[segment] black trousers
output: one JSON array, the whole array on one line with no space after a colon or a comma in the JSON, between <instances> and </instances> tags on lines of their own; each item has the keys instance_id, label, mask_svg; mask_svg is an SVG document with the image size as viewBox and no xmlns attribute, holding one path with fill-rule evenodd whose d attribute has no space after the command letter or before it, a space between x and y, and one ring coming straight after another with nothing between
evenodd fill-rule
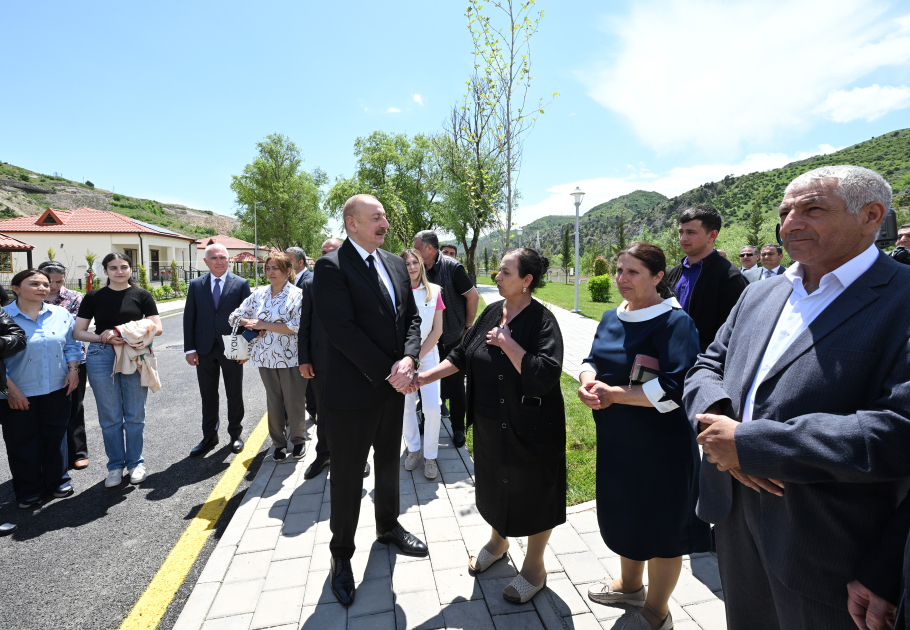
<instances>
[{"instance_id":1,"label":"black trousers","mask_svg":"<svg viewBox=\"0 0 910 630\"><path fill-rule=\"evenodd\" d=\"M76 389L70 395L71 404L69 421L67 427L68 463L71 467L76 460L87 458L88 454L85 426L84 399L87 382L86 363L80 363L78 372L79 383Z\"/></svg>"},{"instance_id":2,"label":"black trousers","mask_svg":"<svg viewBox=\"0 0 910 630\"><path fill-rule=\"evenodd\" d=\"M847 594L845 584L843 591L844 609L830 606L807 597L781 583L768 566L762 547L760 533L762 517L759 494L734 479L733 484L733 505L728 519L715 525L719 570L724 594L728 630L855 630L856 626L846 608Z\"/></svg>"},{"instance_id":3,"label":"black trousers","mask_svg":"<svg viewBox=\"0 0 910 630\"><path fill-rule=\"evenodd\" d=\"M312 386L308 386L306 394L306 400L305 409L309 417L315 417L317 414L317 404L314 389ZM315 379L311 379L311 383Z\"/></svg>"},{"instance_id":4,"label":"black trousers","mask_svg":"<svg viewBox=\"0 0 910 630\"><path fill-rule=\"evenodd\" d=\"M318 410L322 408L323 401L324 377L324 373L314 370L314 378L310 379L309 385L307 389L307 413L312 416L318 414ZM324 415L319 414L316 426L316 442L315 449L317 454L329 453L328 439L326 433L326 420ZM313 401L313 406L312 411L309 406L311 394Z\"/></svg>"},{"instance_id":5,"label":"black trousers","mask_svg":"<svg viewBox=\"0 0 910 630\"><path fill-rule=\"evenodd\" d=\"M223 375L225 390L227 398L228 420L228 434L232 440L240 438L243 428L242 423L245 412L242 394L243 386L243 365L228 359L224 355L220 337L209 354L198 354L199 363L196 368L196 372L202 403L202 420L203 440L217 434L219 427L219 375Z\"/></svg>"},{"instance_id":6,"label":"black trousers","mask_svg":"<svg viewBox=\"0 0 910 630\"><path fill-rule=\"evenodd\" d=\"M16 500L21 501L39 498L46 492L53 492L71 479L67 471L68 456L66 439L70 408L70 399L66 392L66 387L47 394L28 397L28 410L12 410L5 398L0 403L0 419Z\"/></svg>"},{"instance_id":7,"label":"black trousers","mask_svg":"<svg viewBox=\"0 0 910 630\"><path fill-rule=\"evenodd\" d=\"M452 430L465 432L466 428L465 421L466 414L465 387L465 375L463 371L459 371L441 380L441 398L448 399L448 405ZM460 344L460 340L448 345L439 342L438 346L440 361L444 360L450 351Z\"/></svg>"},{"instance_id":8,"label":"black trousers","mask_svg":"<svg viewBox=\"0 0 910 630\"><path fill-rule=\"evenodd\" d=\"M373 468L375 476L375 488L374 495L376 526L378 532L387 532L397 524L399 513L399 461L403 422L404 396L394 391L383 405L362 409L335 409L328 407L320 408L320 424L326 421L326 432L332 459L330 528L333 534L330 544L332 557L351 558L355 551L354 539L360 512L363 483L363 472L371 445L374 449Z\"/></svg>"}]
</instances>

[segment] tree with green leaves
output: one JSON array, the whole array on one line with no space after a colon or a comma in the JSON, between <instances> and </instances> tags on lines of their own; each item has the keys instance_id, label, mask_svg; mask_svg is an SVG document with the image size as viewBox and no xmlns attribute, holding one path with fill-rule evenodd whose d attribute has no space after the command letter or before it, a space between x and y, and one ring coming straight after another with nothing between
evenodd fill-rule
<instances>
[{"instance_id":1,"label":"tree with green leaves","mask_svg":"<svg viewBox=\"0 0 910 630\"><path fill-rule=\"evenodd\" d=\"M301 169L303 160L295 143L282 134L272 134L256 145L258 154L255 160L244 167L242 176L232 176L231 188L236 196L237 209L236 216L241 221L245 233L252 235L255 225L260 245L274 246L283 251L292 246L299 246L308 251L315 251L325 238L326 215L322 209L323 194L321 188L329 181L326 175L319 167L308 173Z\"/></svg>"},{"instance_id":2,"label":"tree with green leaves","mask_svg":"<svg viewBox=\"0 0 910 630\"><path fill-rule=\"evenodd\" d=\"M762 188L755 193L747 215L747 233L746 244L761 248L761 235L765 222L763 207L766 196L766 190Z\"/></svg>"},{"instance_id":3,"label":"tree with green leaves","mask_svg":"<svg viewBox=\"0 0 910 630\"><path fill-rule=\"evenodd\" d=\"M484 269L485 271L489 271L490 256L488 247L484 247Z\"/></svg>"},{"instance_id":4,"label":"tree with green leaves","mask_svg":"<svg viewBox=\"0 0 910 630\"><path fill-rule=\"evenodd\" d=\"M562 263L562 267L566 277L566 285L568 282L568 274L571 263L572 248L571 241L571 224L567 223L564 229L562 237L560 254ZM577 269L575 273L579 273Z\"/></svg>"},{"instance_id":5,"label":"tree with green leaves","mask_svg":"<svg viewBox=\"0 0 910 630\"><path fill-rule=\"evenodd\" d=\"M615 256L627 246L625 230L624 210L621 208L615 229L616 237L616 242L613 246L613 255Z\"/></svg>"}]
</instances>

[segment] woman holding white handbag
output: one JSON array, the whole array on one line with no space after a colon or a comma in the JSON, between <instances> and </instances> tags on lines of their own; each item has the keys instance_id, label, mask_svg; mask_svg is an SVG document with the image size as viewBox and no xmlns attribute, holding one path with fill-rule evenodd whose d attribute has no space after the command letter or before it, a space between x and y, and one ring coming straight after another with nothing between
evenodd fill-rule
<instances>
[{"instance_id":1,"label":"woman holding white handbag","mask_svg":"<svg viewBox=\"0 0 910 630\"><path fill-rule=\"evenodd\" d=\"M303 302L308 297L294 285L295 276L289 257L283 253L272 253L266 261L265 272L270 284L254 291L228 318L231 326L242 326L249 331L261 331L252 343L248 360L257 367L266 391L269 431L274 447L273 459L278 462L286 460L289 440L292 446L292 454L295 459L304 458L306 442L305 397L307 381L301 381L298 365L297 333L299 328ZM243 336L235 335L233 341L243 348Z\"/></svg>"},{"instance_id":2,"label":"woman holding white handbag","mask_svg":"<svg viewBox=\"0 0 910 630\"><path fill-rule=\"evenodd\" d=\"M406 264L421 320L421 346L419 357L422 369L426 370L436 366L439 362L437 343L442 333L442 312L445 308L441 295L441 286L427 282L424 264L416 250L408 249L399 254ZM435 381L420 388L423 415L425 420L423 452L425 477L435 479L438 474L437 457L441 415L440 382ZM405 464L406 470L414 470L420 461L421 441L416 411L417 391L406 395L403 424L403 433L409 452Z\"/></svg>"}]
</instances>

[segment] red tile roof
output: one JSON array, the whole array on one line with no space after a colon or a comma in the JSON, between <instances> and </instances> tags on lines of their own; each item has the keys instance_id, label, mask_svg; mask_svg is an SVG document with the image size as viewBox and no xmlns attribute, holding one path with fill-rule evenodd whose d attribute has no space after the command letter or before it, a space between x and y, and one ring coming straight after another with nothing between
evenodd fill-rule
<instances>
[{"instance_id":1,"label":"red tile roof","mask_svg":"<svg viewBox=\"0 0 910 630\"><path fill-rule=\"evenodd\" d=\"M255 258L252 253L244 251L234 256L230 257L229 261L236 262L253 262L257 260L262 263L262 258Z\"/></svg>"},{"instance_id":2,"label":"red tile roof","mask_svg":"<svg viewBox=\"0 0 910 630\"><path fill-rule=\"evenodd\" d=\"M113 212L96 210L84 207L69 211L49 209L37 218L33 215L0 220L0 233L41 233L45 232L64 233L144 233L177 238L194 241L194 238L165 229L139 222L130 218Z\"/></svg>"},{"instance_id":3,"label":"red tile roof","mask_svg":"<svg viewBox=\"0 0 910 630\"><path fill-rule=\"evenodd\" d=\"M227 249L254 249L254 244L229 236L220 234L212 237L206 237L198 241L198 249L203 249L213 243L221 244ZM266 250L264 246L260 245L259 250Z\"/></svg>"},{"instance_id":4,"label":"red tile roof","mask_svg":"<svg viewBox=\"0 0 910 630\"><path fill-rule=\"evenodd\" d=\"M34 246L9 236L0 233L0 250L30 250L34 249Z\"/></svg>"}]
</instances>

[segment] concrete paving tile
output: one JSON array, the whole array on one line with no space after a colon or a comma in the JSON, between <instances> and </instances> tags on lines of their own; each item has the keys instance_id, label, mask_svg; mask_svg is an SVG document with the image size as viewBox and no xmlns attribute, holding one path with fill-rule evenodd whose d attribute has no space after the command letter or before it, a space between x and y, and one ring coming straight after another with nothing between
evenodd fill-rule
<instances>
[{"instance_id":1,"label":"concrete paving tile","mask_svg":"<svg viewBox=\"0 0 910 630\"><path fill-rule=\"evenodd\" d=\"M717 591L722 589L716 556L701 557L693 558L689 560L691 572L696 579L704 584L712 591Z\"/></svg>"},{"instance_id":2,"label":"concrete paving tile","mask_svg":"<svg viewBox=\"0 0 910 630\"><path fill-rule=\"evenodd\" d=\"M322 506L322 497L318 494L294 494L291 499L286 513L290 514L314 512L318 515Z\"/></svg>"},{"instance_id":3,"label":"concrete paving tile","mask_svg":"<svg viewBox=\"0 0 910 630\"><path fill-rule=\"evenodd\" d=\"M332 533L329 521L322 521L317 524L315 519L313 519L313 525L316 526L316 533L315 542L317 545L322 544L328 544L332 538Z\"/></svg>"},{"instance_id":4,"label":"concrete paving tile","mask_svg":"<svg viewBox=\"0 0 910 630\"><path fill-rule=\"evenodd\" d=\"M453 448L438 448L437 460L461 460L458 450Z\"/></svg>"},{"instance_id":5,"label":"concrete paving tile","mask_svg":"<svg viewBox=\"0 0 910 630\"><path fill-rule=\"evenodd\" d=\"M260 509L274 506L287 505L290 503L290 497L275 493L276 494L263 495L259 500L257 507Z\"/></svg>"},{"instance_id":6,"label":"concrete paving tile","mask_svg":"<svg viewBox=\"0 0 910 630\"><path fill-rule=\"evenodd\" d=\"M479 552L480 548L490 540L492 529L487 523L479 525L459 526L465 544L470 554L475 555Z\"/></svg>"},{"instance_id":7,"label":"concrete paving tile","mask_svg":"<svg viewBox=\"0 0 910 630\"><path fill-rule=\"evenodd\" d=\"M434 580L433 567L429 560L424 560L417 562L411 562L394 565L391 575L392 590L396 594L408 593L435 589L436 585Z\"/></svg>"},{"instance_id":8,"label":"concrete paving tile","mask_svg":"<svg viewBox=\"0 0 910 630\"><path fill-rule=\"evenodd\" d=\"M425 590L418 592L395 594L395 611L397 630L433 630L440 629L445 627L440 604L435 590Z\"/></svg>"},{"instance_id":9,"label":"concrete paving tile","mask_svg":"<svg viewBox=\"0 0 910 630\"><path fill-rule=\"evenodd\" d=\"M348 610L349 622L349 629L351 625L351 620L355 617L362 617L387 612L393 612L394 608L391 583L388 577L363 581L356 589L354 601ZM394 613L392 616L394 625Z\"/></svg>"},{"instance_id":10,"label":"concrete paving tile","mask_svg":"<svg viewBox=\"0 0 910 630\"><path fill-rule=\"evenodd\" d=\"M236 552L238 555L248 553L274 549L281 531L281 526L275 526L246 531L241 539Z\"/></svg>"},{"instance_id":11,"label":"concrete paving tile","mask_svg":"<svg viewBox=\"0 0 910 630\"><path fill-rule=\"evenodd\" d=\"M416 509L400 515L398 521L401 526L406 530L422 539L422 535L423 529L423 524L420 512Z\"/></svg>"},{"instance_id":12,"label":"concrete paving tile","mask_svg":"<svg viewBox=\"0 0 910 630\"><path fill-rule=\"evenodd\" d=\"M600 561L604 566L607 572L612 579L618 579L621 575L621 562L619 556L611 556L613 557L600 558ZM644 575L647 579L647 570Z\"/></svg>"},{"instance_id":13,"label":"concrete paving tile","mask_svg":"<svg viewBox=\"0 0 910 630\"><path fill-rule=\"evenodd\" d=\"M593 532L581 534L579 535L587 545L590 550L599 558L614 557L618 555L608 548L603 539L599 531L597 532Z\"/></svg>"},{"instance_id":14,"label":"concrete paving tile","mask_svg":"<svg viewBox=\"0 0 910 630\"><path fill-rule=\"evenodd\" d=\"M255 511L247 527L248 530L264 527L281 525L289 507L283 503L282 505L259 509Z\"/></svg>"},{"instance_id":15,"label":"concrete paving tile","mask_svg":"<svg viewBox=\"0 0 910 630\"><path fill-rule=\"evenodd\" d=\"M414 494L404 495L399 498L399 513L403 514L420 511L416 493Z\"/></svg>"},{"instance_id":16,"label":"concrete paving tile","mask_svg":"<svg viewBox=\"0 0 910 630\"><path fill-rule=\"evenodd\" d=\"M329 521L331 514L331 504L328 502L323 502L320 510L319 517L319 521Z\"/></svg>"},{"instance_id":17,"label":"concrete paving tile","mask_svg":"<svg viewBox=\"0 0 910 630\"><path fill-rule=\"evenodd\" d=\"M466 487L473 486L473 479L466 469L464 469L457 471L444 471L440 469L440 473L447 488L452 487Z\"/></svg>"},{"instance_id":18,"label":"concrete paving tile","mask_svg":"<svg viewBox=\"0 0 910 630\"><path fill-rule=\"evenodd\" d=\"M386 578L391 575L391 571L388 548L378 548L363 552L355 553L351 561L356 585L365 580L382 578Z\"/></svg>"},{"instance_id":19,"label":"concrete paving tile","mask_svg":"<svg viewBox=\"0 0 910 630\"><path fill-rule=\"evenodd\" d=\"M455 540L462 540L462 534L455 518L451 517L429 519L423 522L424 532L426 538L425 542L429 545L431 543Z\"/></svg>"},{"instance_id":20,"label":"concrete paving tile","mask_svg":"<svg viewBox=\"0 0 910 630\"><path fill-rule=\"evenodd\" d=\"M303 606L315 606L319 604L333 603L338 602L331 590L330 581L330 571L327 570L312 571L308 574L305 591Z\"/></svg>"},{"instance_id":21,"label":"concrete paving tile","mask_svg":"<svg viewBox=\"0 0 910 630\"><path fill-rule=\"evenodd\" d=\"M484 601L480 600L450 604L443 607L443 616L447 630L496 630L491 616Z\"/></svg>"},{"instance_id":22,"label":"concrete paving tile","mask_svg":"<svg viewBox=\"0 0 910 630\"><path fill-rule=\"evenodd\" d=\"M412 475L409 471L405 474L410 475L410 477L417 488L423 485L435 485L444 486L445 483L441 475L437 475L436 479L428 479L422 472L420 474Z\"/></svg>"},{"instance_id":23,"label":"concrete paving tile","mask_svg":"<svg viewBox=\"0 0 910 630\"><path fill-rule=\"evenodd\" d=\"M568 515L567 519L572 525L576 532L580 534L595 532L600 532L600 528L598 522L596 512L592 510Z\"/></svg>"},{"instance_id":24,"label":"concrete paving tile","mask_svg":"<svg viewBox=\"0 0 910 630\"><path fill-rule=\"evenodd\" d=\"M303 586L294 588L264 592L258 601L251 625L251 630L289 624L296 624L300 617L305 590Z\"/></svg>"},{"instance_id":25,"label":"concrete paving tile","mask_svg":"<svg viewBox=\"0 0 910 630\"><path fill-rule=\"evenodd\" d=\"M222 582L236 551L236 546L229 546L227 547L217 547L212 552L196 584L212 582Z\"/></svg>"},{"instance_id":26,"label":"concrete paving tile","mask_svg":"<svg viewBox=\"0 0 910 630\"><path fill-rule=\"evenodd\" d=\"M470 557L462 540L453 540L455 541L437 542L429 546L430 558L434 571L438 571L466 566Z\"/></svg>"},{"instance_id":27,"label":"concrete paving tile","mask_svg":"<svg viewBox=\"0 0 910 630\"><path fill-rule=\"evenodd\" d=\"M420 506L419 511L423 520L434 519L449 517L454 517L454 512L453 507L447 498L440 498L429 502Z\"/></svg>"},{"instance_id":28,"label":"concrete paving tile","mask_svg":"<svg viewBox=\"0 0 910 630\"><path fill-rule=\"evenodd\" d=\"M305 557L278 561L274 561L270 564L263 590L266 591L295 587L304 587L308 576L310 561L310 557Z\"/></svg>"},{"instance_id":29,"label":"concrete paving tile","mask_svg":"<svg viewBox=\"0 0 910 630\"><path fill-rule=\"evenodd\" d=\"M272 550L236 555L233 559L224 579L225 583L265 578L268 572L271 560L273 554Z\"/></svg>"},{"instance_id":30,"label":"concrete paving tile","mask_svg":"<svg viewBox=\"0 0 910 630\"><path fill-rule=\"evenodd\" d=\"M388 546L384 543L380 543L376 537L376 532L374 528L360 528L355 531L355 553L367 551L371 549L380 547L385 548Z\"/></svg>"},{"instance_id":31,"label":"concrete paving tile","mask_svg":"<svg viewBox=\"0 0 910 630\"><path fill-rule=\"evenodd\" d=\"M538 610L544 608L544 602L561 617L583 614L589 611L587 604L575 587L572 581L563 574L548 575L546 587L534 598L535 606Z\"/></svg>"},{"instance_id":32,"label":"concrete paving tile","mask_svg":"<svg viewBox=\"0 0 910 630\"><path fill-rule=\"evenodd\" d=\"M571 553L576 553L588 551L588 547L575 530L571 528L558 528L553 530L549 540L548 545L556 555Z\"/></svg>"},{"instance_id":33,"label":"concrete paving tile","mask_svg":"<svg viewBox=\"0 0 910 630\"><path fill-rule=\"evenodd\" d=\"M347 610L337 602L312 606L307 605L303 606L299 623L300 630L346 630L347 624Z\"/></svg>"},{"instance_id":34,"label":"concrete paving tile","mask_svg":"<svg viewBox=\"0 0 910 630\"><path fill-rule=\"evenodd\" d=\"M679 604L671 597L669 601L669 610L673 617L674 623L688 620L692 620L690 616L683 607Z\"/></svg>"},{"instance_id":35,"label":"concrete paving tile","mask_svg":"<svg viewBox=\"0 0 910 630\"><path fill-rule=\"evenodd\" d=\"M348 622L348 630L395 630L396 626L396 621L394 611L362 617L350 618Z\"/></svg>"},{"instance_id":36,"label":"concrete paving tile","mask_svg":"<svg viewBox=\"0 0 910 630\"><path fill-rule=\"evenodd\" d=\"M557 554L557 557L563 569L571 581L576 583L591 582L604 579L604 569L603 565L591 551L585 551L580 553Z\"/></svg>"},{"instance_id":37,"label":"concrete paving tile","mask_svg":"<svg viewBox=\"0 0 910 630\"><path fill-rule=\"evenodd\" d=\"M294 493L296 495L303 495L307 494L322 493L324 490L328 495L328 486L327 479L325 474L321 474L314 478L309 480L304 480L295 488Z\"/></svg>"},{"instance_id":38,"label":"concrete paving tile","mask_svg":"<svg viewBox=\"0 0 910 630\"><path fill-rule=\"evenodd\" d=\"M467 468L459 456L458 458L437 459L437 463L440 471L444 473L454 473L467 472Z\"/></svg>"},{"instance_id":39,"label":"concrete paving tile","mask_svg":"<svg viewBox=\"0 0 910 630\"><path fill-rule=\"evenodd\" d=\"M276 545L272 559L274 561L300 557L310 556L312 555L315 539L315 531L306 533L289 536L280 536Z\"/></svg>"},{"instance_id":40,"label":"concrete paving tile","mask_svg":"<svg viewBox=\"0 0 910 630\"><path fill-rule=\"evenodd\" d=\"M439 600L444 605L458 602L482 599L483 595L479 582L469 571L467 566L441 571L433 571Z\"/></svg>"},{"instance_id":41,"label":"concrete paving tile","mask_svg":"<svg viewBox=\"0 0 910 630\"><path fill-rule=\"evenodd\" d=\"M602 630L602 626L597 620L595 616L589 612L586 613L569 617L563 618L564 626L565 630Z\"/></svg>"},{"instance_id":42,"label":"concrete paving tile","mask_svg":"<svg viewBox=\"0 0 910 630\"><path fill-rule=\"evenodd\" d=\"M536 612L519 612L521 613L509 614L495 615L492 617L496 630L545 630Z\"/></svg>"},{"instance_id":43,"label":"concrete paving tile","mask_svg":"<svg viewBox=\"0 0 910 630\"><path fill-rule=\"evenodd\" d=\"M534 611L534 607L532 603L528 602L524 604L515 604L505 599L502 595L503 589L512 581L513 577L501 577L503 578L481 579L480 582L485 600L492 615L506 615L528 611ZM496 565L503 565L501 562Z\"/></svg>"},{"instance_id":44,"label":"concrete paving tile","mask_svg":"<svg viewBox=\"0 0 910 630\"><path fill-rule=\"evenodd\" d=\"M240 615L254 612L264 583L264 579L239 582L222 585L207 615L207 619Z\"/></svg>"},{"instance_id":45,"label":"concrete paving tile","mask_svg":"<svg viewBox=\"0 0 910 630\"><path fill-rule=\"evenodd\" d=\"M719 590L713 591L716 597L721 600L724 601L724 597L723 590L721 589Z\"/></svg>"},{"instance_id":46,"label":"concrete paving tile","mask_svg":"<svg viewBox=\"0 0 910 630\"><path fill-rule=\"evenodd\" d=\"M448 500L448 494L443 484L421 484L416 487L416 493L420 504L423 505L431 501L438 499L444 499Z\"/></svg>"},{"instance_id":47,"label":"concrete paving tile","mask_svg":"<svg viewBox=\"0 0 910 630\"><path fill-rule=\"evenodd\" d=\"M323 544L317 544L313 546L311 557L310 571L329 570L331 566L331 554L328 543Z\"/></svg>"},{"instance_id":48,"label":"concrete paving tile","mask_svg":"<svg viewBox=\"0 0 910 630\"><path fill-rule=\"evenodd\" d=\"M201 630L249 630L252 619L254 614L245 614L241 615L208 620L204 623ZM176 625L174 630L178 630Z\"/></svg>"},{"instance_id":49,"label":"concrete paving tile","mask_svg":"<svg viewBox=\"0 0 910 630\"><path fill-rule=\"evenodd\" d=\"M708 601L717 601L711 589L704 584L687 571L682 571L672 596L680 605L685 606L692 604Z\"/></svg>"},{"instance_id":50,"label":"concrete paving tile","mask_svg":"<svg viewBox=\"0 0 910 630\"><path fill-rule=\"evenodd\" d=\"M221 585L216 582L204 584L197 584L193 589L177 621L173 627L177 630L198 630L205 620L211 606L216 596Z\"/></svg>"},{"instance_id":51,"label":"concrete paving tile","mask_svg":"<svg viewBox=\"0 0 910 630\"><path fill-rule=\"evenodd\" d=\"M318 512L310 511L312 512L305 512L289 513L284 517L284 521L282 529L282 534L288 536L305 533L315 529L318 518Z\"/></svg>"},{"instance_id":52,"label":"concrete paving tile","mask_svg":"<svg viewBox=\"0 0 910 630\"><path fill-rule=\"evenodd\" d=\"M512 563L511 558L507 555L506 557L496 562L483 572L475 575L479 581L485 581L497 579L505 579L509 582L516 575L518 571Z\"/></svg>"},{"instance_id":53,"label":"concrete paving tile","mask_svg":"<svg viewBox=\"0 0 910 630\"><path fill-rule=\"evenodd\" d=\"M486 525L489 529L489 526L484 519L475 505L470 505L455 506L454 510L454 514L459 526L463 528L478 525Z\"/></svg>"},{"instance_id":54,"label":"concrete paving tile","mask_svg":"<svg viewBox=\"0 0 910 630\"><path fill-rule=\"evenodd\" d=\"M724 602L714 598L713 600L685 607L684 609L693 620L704 630L726 630L727 626L726 621Z\"/></svg>"}]
</instances>

